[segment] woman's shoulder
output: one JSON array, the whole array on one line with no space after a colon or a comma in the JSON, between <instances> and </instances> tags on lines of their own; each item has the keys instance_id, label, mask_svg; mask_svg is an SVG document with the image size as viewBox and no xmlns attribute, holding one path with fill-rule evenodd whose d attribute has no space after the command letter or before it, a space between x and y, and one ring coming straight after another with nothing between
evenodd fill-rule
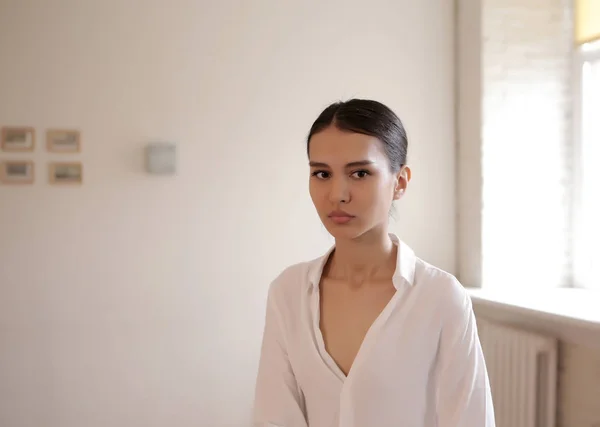
<instances>
[{"instance_id":1,"label":"woman's shoulder","mask_svg":"<svg viewBox=\"0 0 600 427\"><path fill-rule=\"evenodd\" d=\"M287 266L280 271L271 282L269 288L269 292L270 296L279 298L284 296L297 297L302 292L308 289L311 283L311 277L320 264L322 257L311 260L298 262Z\"/></svg>"},{"instance_id":2,"label":"woman's shoulder","mask_svg":"<svg viewBox=\"0 0 600 427\"><path fill-rule=\"evenodd\" d=\"M455 275L441 268L431 264L418 258L415 275L415 283L425 297L442 305L445 311L456 312L460 312L466 309L471 305L470 296L467 290L458 279Z\"/></svg>"}]
</instances>

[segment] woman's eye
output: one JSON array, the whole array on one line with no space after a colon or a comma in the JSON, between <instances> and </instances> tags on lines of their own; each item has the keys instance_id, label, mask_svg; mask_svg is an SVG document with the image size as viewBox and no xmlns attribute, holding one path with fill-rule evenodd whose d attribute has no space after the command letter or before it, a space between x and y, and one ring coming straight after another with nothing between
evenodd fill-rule
<instances>
[{"instance_id":1,"label":"woman's eye","mask_svg":"<svg viewBox=\"0 0 600 427\"><path fill-rule=\"evenodd\" d=\"M353 172L352 176L359 179L362 179L371 174L366 170L361 170Z\"/></svg>"},{"instance_id":2,"label":"woman's eye","mask_svg":"<svg viewBox=\"0 0 600 427\"><path fill-rule=\"evenodd\" d=\"M320 179L325 179L329 177L329 173L325 171L316 171L312 173L312 175Z\"/></svg>"}]
</instances>

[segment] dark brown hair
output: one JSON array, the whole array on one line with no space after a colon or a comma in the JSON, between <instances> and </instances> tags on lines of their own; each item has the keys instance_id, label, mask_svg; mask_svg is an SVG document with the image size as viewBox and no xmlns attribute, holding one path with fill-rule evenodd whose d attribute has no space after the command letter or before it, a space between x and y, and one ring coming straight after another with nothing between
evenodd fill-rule
<instances>
[{"instance_id":1,"label":"dark brown hair","mask_svg":"<svg viewBox=\"0 0 600 427\"><path fill-rule=\"evenodd\" d=\"M307 154L309 154L310 146L310 141L313 135L322 131L332 125L343 131L354 132L376 137L384 144L385 151L389 161L392 172L397 172L406 164L408 143L406 131L399 117L387 106L377 101L362 99L352 99L347 101L333 103L323 110L311 127L307 140Z\"/></svg>"}]
</instances>

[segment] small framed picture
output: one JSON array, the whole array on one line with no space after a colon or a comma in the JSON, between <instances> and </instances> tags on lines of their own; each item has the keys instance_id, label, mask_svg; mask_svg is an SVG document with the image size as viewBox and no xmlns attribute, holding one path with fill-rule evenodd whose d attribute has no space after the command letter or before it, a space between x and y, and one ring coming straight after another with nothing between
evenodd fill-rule
<instances>
[{"instance_id":1,"label":"small framed picture","mask_svg":"<svg viewBox=\"0 0 600 427\"><path fill-rule=\"evenodd\" d=\"M35 130L31 127L3 127L1 134L1 147L3 151L12 152L20 152L33 151L35 146Z\"/></svg>"},{"instance_id":2,"label":"small framed picture","mask_svg":"<svg viewBox=\"0 0 600 427\"><path fill-rule=\"evenodd\" d=\"M81 184L83 179L83 168L81 162L52 162L49 167L50 177L50 182L53 184Z\"/></svg>"},{"instance_id":3,"label":"small framed picture","mask_svg":"<svg viewBox=\"0 0 600 427\"><path fill-rule=\"evenodd\" d=\"M49 152L70 153L80 152L81 148L80 136L80 132L76 130L67 130L51 129L46 132L46 139L47 149Z\"/></svg>"},{"instance_id":4,"label":"small framed picture","mask_svg":"<svg viewBox=\"0 0 600 427\"><path fill-rule=\"evenodd\" d=\"M30 161L24 161L13 160L9 161L3 161L0 165L0 181L4 184L31 184L34 180L34 164Z\"/></svg>"}]
</instances>

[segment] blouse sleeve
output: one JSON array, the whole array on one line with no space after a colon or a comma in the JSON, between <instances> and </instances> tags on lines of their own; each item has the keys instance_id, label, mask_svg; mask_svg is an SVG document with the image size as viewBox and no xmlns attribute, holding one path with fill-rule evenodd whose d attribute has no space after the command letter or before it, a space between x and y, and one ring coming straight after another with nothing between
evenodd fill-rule
<instances>
[{"instance_id":1,"label":"blouse sleeve","mask_svg":"<svg viewBox=\"0 0 600 427\"><path fill-rule=\"evenodd\" d=\"M304 411L303 398L295 378L287 353L285 332L274 296L273 286L271 287L267 301L265 323L256 384L253 417L254 427L308 427Z\"/></svg>"},{"instance_id":2,"label":"blouse sleeve","mask_svg":"<svg viewBox=\"0 0 600 427\"><path fill-rule=\"evenodd\" d=\"M471 300L460 284L458 284L459 291L457 296L448 300L448 312L441 331L438 365L437 370L437 415L439 427L495 427L494 411L489 381L483 353L477 331L477 327Z\"/></svg>"}]
</instances>

